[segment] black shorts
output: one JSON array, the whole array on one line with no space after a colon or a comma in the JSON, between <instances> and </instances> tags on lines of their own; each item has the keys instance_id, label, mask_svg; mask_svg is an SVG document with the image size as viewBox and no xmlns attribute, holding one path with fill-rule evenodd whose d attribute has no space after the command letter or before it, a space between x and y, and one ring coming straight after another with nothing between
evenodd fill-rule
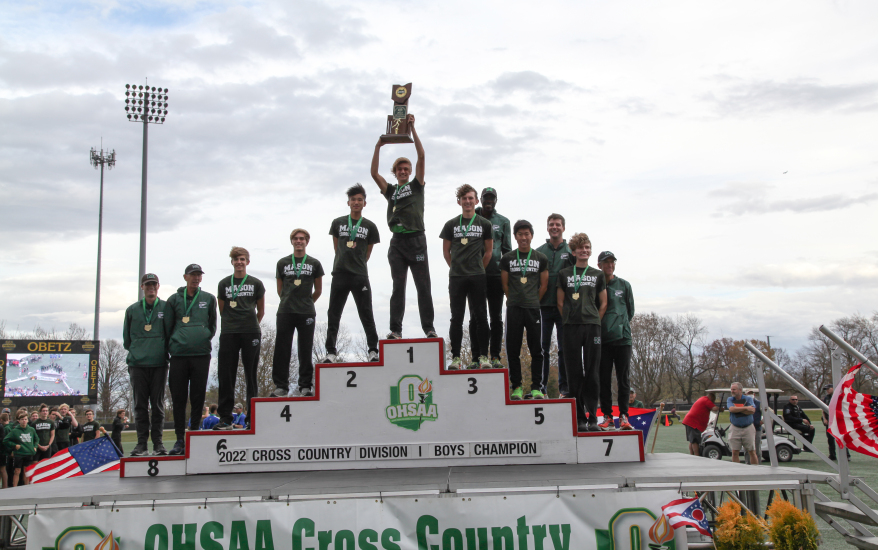
<instances>
[{"instance_id":1,"label":"black shorts","mask_svg":"<svg viewBox=\"0 0 878 550\"><path fill-rule=\"evenodd\" d=\"M14 458L14 469L21 469L23 470L29 466L30 466L33 461L34 456L23 456L15 455Z\"/></svg>"},{"instance_id":2,"label":"black shorts","mask_svg":"<svg viewBox=\"0 0 878 550\"><path fill-rule=\"evenodd\" d=\"M686 438L689 443L697 444L701 444L702 437L702 433L696 429L686 425Z\"/></svg>"}]
</instances>

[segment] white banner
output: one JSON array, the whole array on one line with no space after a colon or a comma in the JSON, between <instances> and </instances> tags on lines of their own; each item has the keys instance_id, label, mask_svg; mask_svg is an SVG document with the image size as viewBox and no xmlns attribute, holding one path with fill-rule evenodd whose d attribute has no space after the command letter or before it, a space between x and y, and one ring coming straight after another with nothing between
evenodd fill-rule
<instances>
[{"instance_id":1,"label":"white banner","mask_svg":"<svg viewBox=\"0 0 878 550\"><path fill-rule=\"evenodd\" d=\"M502 496L449 495L421 497L275 502L170 507L57 511L41 511L29 517L27 550L465 550L684 550L686 533L681 529L675 535L661 517L661 506L680 496L672 491L608 493L583 490L554 494L525 494Z\"/></svg>"}]
</instances>

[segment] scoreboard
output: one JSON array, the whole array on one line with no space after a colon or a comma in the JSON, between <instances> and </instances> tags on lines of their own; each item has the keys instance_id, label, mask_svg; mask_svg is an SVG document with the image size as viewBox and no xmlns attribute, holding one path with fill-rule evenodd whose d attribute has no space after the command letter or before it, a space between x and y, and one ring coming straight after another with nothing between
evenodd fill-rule
<instances>
[{"instance_id":1,"label":"scoreboard","mask_svg":"<svg viewBox=\"0 0 878 550\"><path fill-rule=\"evenodd\" d=\"M3 407L33 406L43 403L50 405L89 405L97 400L97 382L100 348L100 342L88 340L16 340L8 339L0 341L0 401Z\"/></svg>"}]
</instances>

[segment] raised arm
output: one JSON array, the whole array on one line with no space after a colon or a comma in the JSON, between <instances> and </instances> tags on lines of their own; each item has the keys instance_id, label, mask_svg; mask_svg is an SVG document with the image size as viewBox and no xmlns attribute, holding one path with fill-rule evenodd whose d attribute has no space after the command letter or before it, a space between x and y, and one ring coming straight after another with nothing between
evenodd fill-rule
<instances>
[{"instance_id":1,"label":"raised arm","mask_svg":"<svg viewBox=\"0 0 878 550\"><path fill-rule=\"evenodd\" d=\"M417 161L415 171L415 175L419 182L423 185L425 184L425 156L424 149L415 128L415 116L410 114L408 117L409 126L412 130L412 134L417 154Z\"/></svg>"},{"instance_id":2,"label":"raised arm","mask_svg":"<svg viewBox=\"0 0 878 550\"><path fill-rule=\"evenodd\" d=\"M371 175L373 179L379 187L382 195L386 193L388 186L387 181L378 173L379 166L380 150L384 143L379 139L375 147L371 167Z\"/></svg>"}]
</instances>

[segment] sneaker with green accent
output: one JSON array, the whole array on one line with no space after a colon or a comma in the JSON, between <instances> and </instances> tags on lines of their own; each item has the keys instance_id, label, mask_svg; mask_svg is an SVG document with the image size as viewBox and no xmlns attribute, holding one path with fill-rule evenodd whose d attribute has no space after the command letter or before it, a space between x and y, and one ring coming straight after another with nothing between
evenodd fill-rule
<instances>
[{"instance_id":1,"label":"sneaker with green accent","mask_svg":"<svg viewBox=\"0 0 878 550\"><path fill-rule=\"evenodd\" d=\"M504 368L500 360L501 359L494 357L491 362L492 363L492 367L490 368L500 369Z\"/></svg>"},{"instance_id":2,"label":"sneaker with green accent","mask_svg":"<svg viewBox=\"0 0 878 550\"><path fill-rule=\"evenodd\" d=\"M534 399L544 399L546 398L544 394L539 390L534 388L531 392L531 398Z\"/></svg>"},{"instance_id":3,"label":"sneaker with green accent","mask_svg":"<svg viewBox=\"0 0 878 550\"><path fill-rule=\"evenodd\" d=\"M510 399L513 400L521 400L523 397L523 391L521 387L516 387L511 394Z\"/></svg>"},{"instance_id":4,"label":"sneaker with green accent","mask_svg":"<svg viewBox=\"0 0 878 550\"><path fill-rule=\"evenodd\" d=\"M468 370L478 370L479 368L479 363L476 361L472 361L467 367Z\"/></svg>"},{"instance_id":5,"label":"sneaker with green accent","mask_svg":"<svg viewBox=\"0 0 878 550\"><path fill-rule=\"evenodd\" d=\"M479 359L479 364L480 368L484 369L488 369L493 368L490 360L485 356L480 356Z\"/></svg>"},{"instance_id":6,"label":"sneaker with green accent","mask_svg":"<svg viewBox=\"0 0 878 550\"><path fill-rule=\"evenodd\" d=\"M459 370L461 367L461 361L460 357L454 357L452 361L447 368L447 370Z\"/></svg>"}]
</instances>

